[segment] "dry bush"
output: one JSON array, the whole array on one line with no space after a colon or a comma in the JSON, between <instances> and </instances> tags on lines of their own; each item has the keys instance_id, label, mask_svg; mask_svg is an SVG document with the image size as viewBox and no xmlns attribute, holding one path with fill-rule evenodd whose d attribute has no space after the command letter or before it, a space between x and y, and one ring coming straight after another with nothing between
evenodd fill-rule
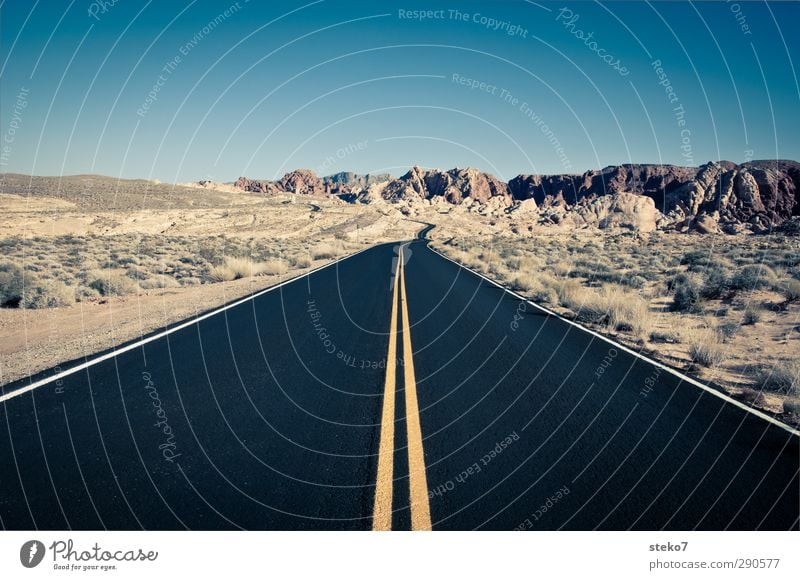
<instances>
[{"instance_id":1,"label":"dry bush","mask_svg":"<svg viewBox=\"0 0 800 580\"><path fill-rule=\"evenodd\" d=\"M735 274L731 280L731 287L743 290L755 290L765 288L772 285L776 282L777 276L772 268L764 264L750 264L743 267Z\"/></svg>"},{"instance_id":2,"label":"dry bush","mask_svg":"<svg viewBox=\"0 0 800 580\"><path fill-rule=\"evenodd\" d=\"M518 274L512 279L511 284L512 288L523 293L536 289L539 285L539 283L533 275L529 274Z\"/></svg>"},{"instance_id":3,"label":"dry bush","mask_svg":"<svg viewBox=\"0 0 800 580\"><path fill-rule=\"evenodd\" d=\"M46 279L44 280L31 280L26 286L19 306L32 309L49 308L72 305L75 301L75 289L59 281L55 280Z\"/></svg>"},{"instance_id":4,"label":"dry bush","mask_svg":"<svg viewBox=\"0 0 800 580\"><path fill-rule=\"evenodd\" d=\"M778 284L778 288L780 291L788 301L796 301L800 300L800 280L789 278Z\"/></svg>"},{"instance_id":5,"label":"dry bush","mask_svg":"<svg viewBox=\"0 0 800 580\"><path fill-rule=\"evenodd\" d=\"M616 330L627 331L639 337L648 336L653 323L648 302L636 293L625 291L622 287L606 286L600 291L600 300L602 305L608 313L610 326Z\"/></svg>"},{"instance_id":6,"label":"dry bush","mask_svg":"<svg viewBox=\"0 0 800 580\"><path fill-rule=\"evenodd\" d=\"M552 286L544 285L531 291L530 295L532 300L536 302L555 305L558 301L558 296L555 290Z\"/></svg>"},{"instance_id":7,"label":"dry bush","mask_svg":"<svg viewBox=\"0 0 800 580\"><path fill-rule=\"evenodd\" d=\"M262 262L258 262L248 257L227 257L225 260L225 265L229 268L234 271L236 279L256 276L262 274L266 265Z\"/></svg>"},{"instance_id":8,"label":"dry bush","mask_svg":"<svg viewBox=\"0 0 800 580\"><path fill-rule=\"evenodd\" d=\"M311 251L311 255L314 260L323 259L332 259L337 257L342 251L342 246L341 242L338 241L334 242L322 242L317 244Z\"/></svg>"},{"instance_id":9,"label":"dry bush","mask_svg":"<svg viewBox=\"0 0 800 580\"><path fill-rule=\"evenodd\" d=\"M795 360L783 361L771 367L760 367L756 369L756 380L759 387L763 390L785 394L794 395L800 394L800 358Z\"/></svg>"},{"instance_id":10,"label":"dry bush","mask_svg":"<svg viewBox=\"0 0 800 580\"><path fill-rule=\"evenodd\" d=\"M575 312L578 320L606 325L611 329L630 333L641 338L648 336L653 323L648 302L644 298L617 285L609 285L602 287L599 291L592 288L587 288L574 280L560 280L555 282L555 287L560 303Z\"/></svg>"},{"instance_id":11,"label":"dry bush","mask_svg":"<svg viewBox=\"0 0 800 580\"><path fill-rule=\"evenodd\" d=\"M552 287L555 291L559 301L563 306L572 310L576 310L581 308L586 304L587 300L590 296L591 291L587 288L583 287L581 283L573 279L559 279L553 281Z\"/></svg>"},{"instance_id":12,"label":"dry bush","mask_svg":"<svg viewBox=\"0 0 800 580\"><path fill-rule=\"evenodd\" d=\"M210 268L207 275L208 279L213 282L222 282L260 275L263 271L264 263L256 262L249 258L231 257L226 257L222 264Z\"/></svg>"},{"instance_id":13,"label":"dry bush","mask_svg":"<svg viewBox=\"0 0 800 580\"><path fill-rule=\"evenodd\" d=\"M559 277L564 277L569 276L573 269L573 264L570 262L562 260L555 263L551 265L551 269L554 274Z\"/></svg>"},{"instance_id":14,"label":"dry bush","mask_svg":"<svg viewBox=\"0 0 800 580\"><path fill-rule=\"evenodd\" d=\"M139 281L139 286L143 289L147 290L152 289L159 289L180 287L180 283L173 277L164 275L156 275L156 276L144 278Z\"/></svg>"},{"instance_id":15,"label":"dry bush","mask_svg":"<svg viewBox=\"0 0 800 580\"><path fill-rule=\"evenodd\" d=\"M684 334L684 340L689 346L689 355L695 363L708 367L716 367L724 360L725 356L724 348L721 344L717 333L708 328L701 328L688 331Z\"/></svg>"},{"instance_id":16,"label":"dry bush","mask_svg":"<svg viewBox=\"0 0 800 580\"><path fill-rule=\"evenodd\" d=\"M261 273L265 275L280 275L284 274L289 270L285 262L278 260L269 260L263 263L263 267Z\"/></svg>"},{"instance_id":17,"label":"dry bush","mask_svg":"<svg viewBox=\"0 0 800 580\"><path fill-rule=\"evenodd\" d=\"M757 323L762 319L763 313L763 309L757 305L751 304L746 307L742 317L742 325L753 325Z\"/></svg>"},{"instance_id":18,"label":"dry bush","mask_svg":"<svg viewBox=\"0 0 800 580\"><path fill-rule=\"evenodd\" d=\"M461 253L461 258L460 260L462 264L471 269L482 271L486 265L485 261L481 257L481 251L477 248L473 247Z\"/></svg>"},{"instance_id":19,"label":"dry bush","mask_svg":"<svg viewBox=\"0 0 800 580\"><path fill-rule=\"evenodd\" d=\"M303 254L290 256L289 260L292 266L298 268L309 268L312 264L312 260L309 255Z\"/></svg>"},{"instance_id":20,"label":"dry bush","mask_svg":"<svg viewBox=\"0 0 800 580\"><path fill-rule=\"evenodd\" d=\"M678 312L703 312L704 304L701 289L691 278L678 283L675 288L672 303L670 306L671 310Z\"/></svg>"},{"instance_id":21,"label":"dry bush","mask_svg":"<svg viewBox=\"0 0 800 580\"><path fill-rule=\"evenodd\" d=\"M655 330L651 331L649 338L651 342L660 343L669 343L678 344L682 342L681 333L673 329L667 330Z\"/></svg>"},{"instance_id":22,"label":"dry bush","mask_svg":"<svg viewBox=\"0 0 800 580\"><path fill-rule=\"evenodd\" d=\"M87 278L88 282L87 286L94 289L104 296L121 296L137 292L138 285L135 281L123 274L115 271L96 271L88 274Z\"/></svg>"},{"instance_id":23,"label":"dry bush","mask_svg":"<svg viewBox=\"0 0 800 580\"><path fill-rule=\"evenodd\" d=\"M728 342L734 338L739 332L741 328L741 325L735 322L730 321L728 322L723 322L717 326L717 333L723 342Z\"/></svg>"},{"instance_id":24,"label":"dry bush","mask_svg":"<svg viewBox=\"0 0 800 580\"><path fill-rule=\"evenodd\" d=\"M0 305L4 306L17 306L22 299L25 280L25 276L22 268L15 264L8 262L0 264Z\"/></svg>"},{"instance_id":25,"label":"dry bush","mask_svg":"<svg viewBox=\"0 0 800 580\"><path fill-rule=\"evenodd\" d=\"M492 261L488 263L487 269L489 274L496 278L501 280L505 280L509 277L510 273L503 262L498 259L497 261Z\"/></svg>"}]
</instances>

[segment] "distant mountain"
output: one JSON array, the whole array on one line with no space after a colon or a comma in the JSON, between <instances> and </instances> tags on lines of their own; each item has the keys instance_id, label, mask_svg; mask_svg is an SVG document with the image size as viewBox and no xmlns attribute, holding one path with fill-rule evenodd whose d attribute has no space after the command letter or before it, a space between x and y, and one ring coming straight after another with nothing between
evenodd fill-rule
<instances>
[{"instance_id":1,"label":"distant mountain","mask_svg":"<svg viewBox=\"0 0 800 580\"><path fill-rule=\"evenodd\" d=\"M393 176L387 173L375 174L359 174L351 172L341 172L321 178L323 183L330 184L332 188L342 193L350 193L356 191L364 190L373 185L393 180Z\"/></svg>"},{"instance_id":2,"label":"distant mountain","mask_svg":"<svg viewBox=\"0 0 800 580\"><path fill-rule=\"evenodd\" d=\"M414 167L397 179L385 174L366 175L344 172L319 179L313 171L302 169L288 173L278 181L253 181L241 177L234 186L245 191L268 193L288 192L312 195L349 194L347 200L364 202L383 199L391 202L440 199L451 204L476 203L504 207L510 211L524 201L527 208L538 208L539 216L560 223L562 210L575 210L577 215L592 216L601 208L607 213L623 206L650 213L647 207L654 207L653 215L660 229L707 232L767 231L800 214L800 163L788 160L762 160L738 164L728 161L710 162L698 167L650 164L625 164L587 171L580 175L518 175L507 183L490 174L474 168L443 170ZM627 197L622 205L616 203L617 198L597 204L601 198L623 194L646 197L653 201L644 205ZM638 223L642 220L631 218L630 223Z\"/></svg>"},{"instance_id":3,"label":"distant mountain","mask_svg":"<svg viewBox=\"0 0 800 580\"><path fill-rule=\"evenodd\" d=\"M417 198L428 199L441 196L451 203L456 204L461 203L467 198L483 203L488 202L490 198L499 197L506 203L510 204L512 198L507 184L490 174L481 172L475 168L457 169L452 169L448 171L428 170L416 166L403 176L388 183L383 192L383 197L387 199L413 199Z\"/></svg>"}]
</instances>

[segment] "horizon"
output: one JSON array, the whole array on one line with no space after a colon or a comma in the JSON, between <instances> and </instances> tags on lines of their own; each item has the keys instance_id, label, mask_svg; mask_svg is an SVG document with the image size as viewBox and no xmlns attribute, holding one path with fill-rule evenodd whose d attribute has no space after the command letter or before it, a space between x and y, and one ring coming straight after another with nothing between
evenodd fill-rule
<instances>
[{"instance_id":1,"label":"horizon","mask_svg":"<svg viewBox=\"0 0 800 580\"><path fill-rule=\"evenodd\" d=\"M86 177L103 177L122 180L141 180L178 185L184 183L198 183L202 181L212 181L223 184L234 184L239 178L244 178L254 181L277 181L289 174L301 171L312 171L320 180L348 173L358 176L373 176L385 174L394 179L398 179L416 167L426 171L437 171L444 172L474 169L482 173L490 175L506 182L516 177L525 175L556 176L563 175L580 176L589 172L598 171L616 167L633 166L645 166L674 167L686 169L697 169L712 163L718 164L731 163L740 167L746 164L775 163L787 162L800 164L799 160L783 158L781 159L756 159L738 162L727 159L711 160L695 165L678 165L666 163L629 162L607 165L602 167L588 168L580 172L548 173L529 174L521 173L515 174L509 179L500 178L491 172L475 166L454 166L447 168L425 166L417 164L413 165L398 173L377 172L373 173L362 173L348 169L343 169L334 173L324 174L317 174L312 167L298 167L288 170L283 174L273 178L257 177L242 175L229 179L191 179L176 181L163 181L157 178L131 177L123 177L100 173L92 173L84 172L56 175L37 175L10 171L0 172L0 175L20 175L32 177L55 178Z\"/></svg>"},{"instance_id":2,"label":"horizon","mask_svg":"<svg viewBox=\"0 0 800 580\"><path fill-rule=\"evenodd\" d=\"M294 167L307 167L324 176L350 169L358 174L397 173L406 167L477 166L505 181L518 174L581 174L585 169L647 160L658 165L699 166L701 159L800 159L800 89L793 63L800 57L800 39L782 30L796 18L798 6L791 3L739 4L447 2L432 7L392 3L373 8L346 1L277 2L265 7L245 0L221 3L198 0L187 6L140 6L130 3L72 5L68 11L4 3L0 44L7 56L0 70L0 126L3 142L0 171L37 175L97 174L174 182L206 179L222 181L253 175L275 180Z\"/></svg>"}]
</instances>

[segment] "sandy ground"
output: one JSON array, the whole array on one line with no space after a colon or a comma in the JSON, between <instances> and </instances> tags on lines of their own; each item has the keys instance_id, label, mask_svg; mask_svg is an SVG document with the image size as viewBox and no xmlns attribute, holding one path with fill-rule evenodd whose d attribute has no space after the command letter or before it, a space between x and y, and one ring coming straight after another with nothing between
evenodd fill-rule
<instances>
[{"instance_id":1,"label":"sandy ground","mask_svg":"<svg viewBox=\"0 0 800 580\"><path fill-rule=\"evenodd\" d=\"M248 194L214 191L219 207L196 207L190 196L182 200L179 208L140 209L133 204L121 210L99 211L56 197L0 194L0 240L14 238L55 240L57 236L99 236L101 245L105 236L135 236L145 234L185 237L191 239L221 235L255 240L324 243L331 241L345 244L345 253L351 253L374 244L413 238L423 225L404 216L399 210L381 203L371 206L346 204L334 199L310 199L286 195L267 198ZM283 274L173 288L142 290L126 296L111 296L98 300L79 302L72 306L37 310L12 308L0 308L0 384L5 384L58 365L92 355L275 284L332 261L332 259L315 259L306 267L291 267ZM196 194L205 195L207 191L200 189Z\"/></svg>"}]
</instances>

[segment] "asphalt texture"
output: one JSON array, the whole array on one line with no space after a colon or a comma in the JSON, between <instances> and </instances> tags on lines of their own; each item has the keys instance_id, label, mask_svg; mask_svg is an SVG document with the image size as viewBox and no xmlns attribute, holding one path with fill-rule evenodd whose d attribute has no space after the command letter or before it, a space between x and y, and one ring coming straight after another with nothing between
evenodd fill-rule
<instances>
[{"instance_id":1,"label":"asphalt texture","mask_svg":"<svg viewBox=\"0 0 800 580\"><path fill-rule=\"evenodd\" d=\"M0 403L0 526L5 529L188 529L369 530L372 526L394 274L400 247L390 244L372 248L142 346ZM798 529L800 452L797 436L524 302L433 252L424 240L414 240L402 250L431 523L434 530L510 529L777 530ZM402 350L398 350L392 530L411 528ZM7 385L4 394L26 384Z\"/></svg>"}]
</instances>

